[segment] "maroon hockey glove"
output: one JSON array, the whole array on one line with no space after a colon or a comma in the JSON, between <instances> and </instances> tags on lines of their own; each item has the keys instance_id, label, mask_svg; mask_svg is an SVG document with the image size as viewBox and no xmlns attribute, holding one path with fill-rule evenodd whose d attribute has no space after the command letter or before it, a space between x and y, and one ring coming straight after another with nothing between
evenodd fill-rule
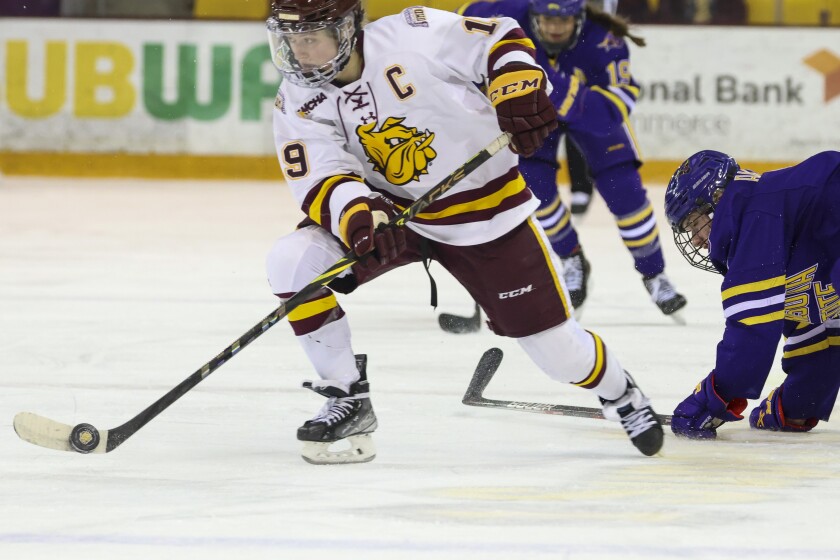
<instances>
[{"instance_id":1,"label":"maroon hockey glove","mask_svg":"<svg viewBox=\"0 0 840 560\"><path fill-rule=\"evenodd\" d=\"M496 109L499 125L502 130L512 135L512 147L514 151L525 156L533 155L542 145L546 137L558 127L557 116L551 101L545 91L546 83L545 75L541 69L521 62L512 62L492 74L488 90L488 96L492 104Z\"/></svg>"},{"instance_id":2,"label":"maroon hockey glove","mask_svg":"<svg viewBox=\"0 0 840 560\"><path fill-rule=\"evenodd\" d=\"M380 196L373 198L358 198L351 201L346 205L339 220L341 237L342 241L359 257L370 254L380 266L389 263L407 248L405 231L403 227L389 226L388 221L398 213L389 199Z\"/></svg>"}]
</instances>

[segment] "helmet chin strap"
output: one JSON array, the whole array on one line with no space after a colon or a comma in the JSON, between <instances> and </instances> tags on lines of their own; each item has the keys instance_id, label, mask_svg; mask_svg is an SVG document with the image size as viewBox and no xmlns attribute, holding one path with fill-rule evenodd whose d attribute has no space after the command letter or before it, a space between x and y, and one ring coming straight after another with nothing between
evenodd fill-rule
<instances>
[{"instance_id":1,"label":"helmet chin strap","mask_svg":"<svg viewBox=\"0 0 840 560\"><path fill-rule=\"evenodd\" d=\"M358 41L357 43L357 47L352 50L350 56L339 71L334 80L344 84L351 83L359 79L361 76L363 65L363 60L358 48Z\"/></svg>"}]
</instances>

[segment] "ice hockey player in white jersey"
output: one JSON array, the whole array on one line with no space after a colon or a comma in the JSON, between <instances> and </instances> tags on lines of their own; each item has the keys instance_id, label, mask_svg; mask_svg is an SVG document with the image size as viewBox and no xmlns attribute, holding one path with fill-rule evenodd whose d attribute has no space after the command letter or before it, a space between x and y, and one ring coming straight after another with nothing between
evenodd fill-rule
<instances>
[{"instance_id":1,"label":"ice hockey player in white jersey","mask_svg":"<svg viewBox=\"0 0 840 560\"><path fill-rule=\"evenodd\" d=\"M375 453L370 434L378 427L370 398L364 356L354 356L349 323L334 294L347 293L391 269L428 258L438 261L462 284L485 311L495 334L516 338L538 367L552 378L590 390L600 399L606 417L620 422L634 444L645 456L657 453L662 445L662 427L648 400L597 334L586 331L574 320L559 261L532 214L539 205L517 170L517 153L532 154L558 124L543 72L535 63L533 45L513 19L466 18L443 11L416 6L366 25L360 0L275 0L267 23L273 61L283 75L274 110L274 137L283 174L306 218L294 232L277 240L266 260L271 290L285 301L351 250L362 260L287 315L290 323L320 379L303 385L328 398L322 410L298 429L305 459L314 463L369 462ZM511 147L491 158L403 227L384 226L396 211L420 197L499 135L500 129L512 135ZM572 77L566 90L549 92L567 98L568 115L573 115L578 85ZM351 449L334 452L332 443L347 440ZM487 84L486 94L475 84Z\"/></svg>"}]
</instances>

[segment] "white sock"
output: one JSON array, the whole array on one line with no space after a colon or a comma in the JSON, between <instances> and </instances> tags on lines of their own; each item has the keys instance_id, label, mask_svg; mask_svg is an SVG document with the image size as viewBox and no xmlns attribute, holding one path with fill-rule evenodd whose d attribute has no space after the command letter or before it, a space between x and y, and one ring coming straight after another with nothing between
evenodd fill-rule
<instances>
[{"instance_id":1,"label":"white sock","mask_svg":"<svg viewBox=\"0 0 840 560\"><path fill-rule=\"evenodd\" d=\"M360 378L351 344L351 334L348 320L345 316L324 326L317 330L302 336L297 337L315 370L321 378L338 381L349 386Z\"/></svg>"}]
</instances>

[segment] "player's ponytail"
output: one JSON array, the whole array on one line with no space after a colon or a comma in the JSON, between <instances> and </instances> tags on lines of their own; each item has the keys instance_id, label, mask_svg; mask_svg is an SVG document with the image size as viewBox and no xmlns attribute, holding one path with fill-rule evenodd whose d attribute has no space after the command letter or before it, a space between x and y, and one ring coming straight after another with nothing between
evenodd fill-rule
<instances>
[{"instance_id":1,"label":"player's ponytail","mask_svg":"<svg viewBox=\"0 0 840 560\"><path fill-rule=\"evenodd\" d=\"M620 16L614 15L591 6L587 4L585 8L587 19L594 21L604 26L616 37L626 37L638 46L642 47L646 46L646 42L644 38L631 33L629 29L630 24L628 20Z\"/></svg>"}]
</instances>

